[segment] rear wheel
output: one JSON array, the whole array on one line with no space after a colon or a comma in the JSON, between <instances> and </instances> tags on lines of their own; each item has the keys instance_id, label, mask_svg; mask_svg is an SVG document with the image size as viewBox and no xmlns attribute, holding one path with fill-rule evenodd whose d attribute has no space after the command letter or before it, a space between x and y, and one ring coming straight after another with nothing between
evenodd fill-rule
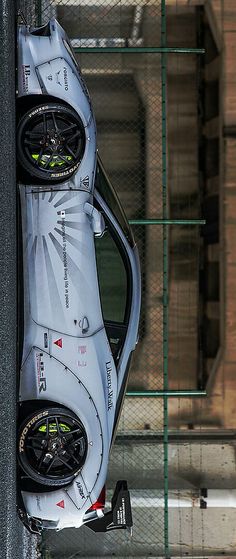
<instances>
[{"instance_id":1,"label":"rear wheel","mask_svg":"<svg viewBox=\"0 0 236 559\"><path fill-rule=\"evenodd\" d=\"M19 164L24 171L32 177L40 179L49 182L56 182L62 179L66 180L78 167L84 154L85 144L85 134L83 124L78 114L72 109L66 106L54 103L49 103L33 108L23 115L19 123L17 131L17 151Z\"/></svg>"},{"instance_id":2,"label":"rear wheel","mask_svg":"<svg viewBox=\"0 0 236 559\"><path fill-rule=\"evenodd\" d=\"M33 480L44 485L55 486L62 486L71 482L81 469L85 461L87 452L87 438L84 426L80 420L70 411L62 408L46 408L37 411L30 415L22 424L19 431L18 448L19 462L25 473Z\"/></svg>"}]
</instances>

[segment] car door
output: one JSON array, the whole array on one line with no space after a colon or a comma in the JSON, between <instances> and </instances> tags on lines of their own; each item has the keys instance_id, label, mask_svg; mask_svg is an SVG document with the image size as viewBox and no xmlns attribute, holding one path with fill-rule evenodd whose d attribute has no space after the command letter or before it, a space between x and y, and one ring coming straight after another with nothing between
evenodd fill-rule
<instances>
[{"instance_id":1,"label":"car door","mask_svg":"<svg viewBox=\"0 0 236 559\"><path fill-rule=\"evenodd\" d=\"M91 335L103 327L102 315L99 295L94 244L94 233L90 217L85 211L85 205L89 198L89 193L76 190L39 192L29 188L21 186L22 229L23 233L24 265L24 280L25 293L29 299L29 312L34 322L48 329L70 335L82 337Z\"/></svg>"}]
</instances>

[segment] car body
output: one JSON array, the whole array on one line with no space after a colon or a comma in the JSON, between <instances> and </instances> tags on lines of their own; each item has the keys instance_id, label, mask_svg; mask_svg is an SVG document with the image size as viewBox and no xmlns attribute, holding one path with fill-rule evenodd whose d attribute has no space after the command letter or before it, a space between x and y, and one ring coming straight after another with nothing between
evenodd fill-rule
<instances>
[{"instance_id":1,"label":"car body","mask_svg":"<svg viewBox=\"0 0 236 559\"><path fill-rule=\"evenodd\" d=\"M95 120L89 95L74 57L66 34L56 20L52 18L45 27L33 30L21 24L18 31L18 46L17 135L23 271L23 331L20 361L18 453L19 458L20 516L31 530L36 531L46 528L78 527L87 522L97 531L132 525L128 491L125 482L119 482L112 503L112 511L104 516L104 488L106 481L109 455L124 395L131 355L137 343L141 293L139 259L136 245L126 218L97 153Z\"/></svg>"}]
</instances>

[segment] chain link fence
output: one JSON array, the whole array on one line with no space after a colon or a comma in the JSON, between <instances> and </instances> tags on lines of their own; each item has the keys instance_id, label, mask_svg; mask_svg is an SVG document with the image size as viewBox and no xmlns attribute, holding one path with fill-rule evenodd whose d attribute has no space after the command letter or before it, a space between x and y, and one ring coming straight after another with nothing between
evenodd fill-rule
<instances>
[{"instance_id":1,"label":"chain link fence","mask_svg":"<svg viewBox=\"0 0 236 559\"><path fill-rule=\"evenodd\" d=\"M168 458L167 454L168 432L167 415L168 391L168 358L174 371L176 364L181 368L182 341L175 336L184 322L177 313L182 301L186 301L184 312L186 333L193 334L195 352L198 333L194 329L197 323L197 299L193 312L192 321L187 319L192 297L196 297L197 287L187 292L182 281L182 293L171 290L172 314L174 320L168 328L168 282L179 275L183 279L184 270L197 277L198 273L198 255L191 261L194 248L199 245L199 230L194 226L186 232L186 227L191 220L199 218L199 211L192 210L195 191L181 191L182 178L175 169L174 155L168 154L174 160L170 169L171 187L167 197L166 102L171 107L172 99L166 92L167 68L171 84L174 68L177 63L182 86L180 66L172 54L168 57L165 39L166 9L164 0L41 0L31 4L22 0L20 6L29 23L43 25L52 17L56 17L69 36L90 94L96 118L98 137L98 149L106 170L119 196L128 218L132 224L140 255L143 292L139 343L133 359L129 380L128 391L119 423L117 439L111 452L107 485L109 499L117 479L127 479L133 502L134 529L132 539L123 531L106 534L94 534L85 526L77 530L68 529L58 533L48 531L43 537L42 556L53 559L76 559L80 557L144 557L168 555ZM168 223L169 211L175 220L186 219L182 226ZM151 441L151 434L162 433L162 440L157 444ZM170 265L168 258L170 245L174 247L171 253L175 265ZM129 435L141 434L138 442L130 442ZM178 121L179 115L174 115L172 106L172 115ZM173 131L172 122L167 121Z\"/></svg>"},{"instance_id":2,"label":"chain link fence","mask_svg":"<svg viewBox=\"0 0 236 559\"><path fill-rule=\"evenodd\" d=\"M159 46L161 29L161 2L151 5L147 2L138 3L116 2L102 2L73 4L58 3L56 16L66 30L77 53L77 57L89 90L96 117L98 136L98 148L105 167L118 193L129 219L134 220L162 217L162 140L161 55L139 51L130 53L125 49ZM124 440L119 445L115 445L111 454L107 486L111 493L115 483L120 477L127 479L132 495L139 493L146 504L133 508L134 530L132 539L125 533L102 534L94 535L85 527L79 532L68 530L68 534L48 535L48 545L55 556L67 557L68 547L79 556L140 556L164 550L164 509L157 507L147 514L148 493L146 475L150 475L150 451L153 455L153 465L160 473L159 488L155 488L157 501L163 497L163 470L164 461L162 444L154 448L150 443L130 448ZM146 227L142 225L135 225L134 232L140 252L143 284L140 342L135 353L129 381L129 390L163 389L162 363L163 359L163 321L162 317L163 269L162 247L163 241L161 228ZM143 400L138 399L126 399L119 425L119 433L140 429L163 429L163 405L161 401L150 402L151 406L143 405ZM105 52L108 47L124 48L123 52ZM82 50L100 46L102 52ZM42 14L42 23L47 17L47 8Z\"/></svg>"}]
</instances>

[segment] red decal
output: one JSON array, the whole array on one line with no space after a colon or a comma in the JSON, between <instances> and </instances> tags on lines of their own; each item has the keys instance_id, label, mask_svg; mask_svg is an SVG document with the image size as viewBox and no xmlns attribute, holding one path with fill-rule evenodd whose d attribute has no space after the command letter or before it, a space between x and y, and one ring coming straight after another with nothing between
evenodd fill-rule
<instances>
[{"instance_id":1,"label":"red decal","mask_svg":"<svg viewBox=\"0 0 236 559\"><path fill-rule=\"evenodd\" d=\"M78 350L80 354L85 354L86 352L86 346L80 346L79 345Z\"/></svg>"},{"instance_id":2,"label":"red decal","mask_svg":"<svg viewBox=\"0 0 236 559\"><path fill-rule=\"evenodd\" d=\"M58 506L62 508L65 508L64 501L65 500L62 500L55 505Z\"/></svg>"},{"instance_id":3,"label":"red decal","mask_svg":"<svg viewBox=\"0 0 236 559\"><path fill-rule=\"evenodd\" d=\"M54 344L61 348L62 348L62 338L59 339L55 341L54 340Z\"/></svg>"}]
</instances>

